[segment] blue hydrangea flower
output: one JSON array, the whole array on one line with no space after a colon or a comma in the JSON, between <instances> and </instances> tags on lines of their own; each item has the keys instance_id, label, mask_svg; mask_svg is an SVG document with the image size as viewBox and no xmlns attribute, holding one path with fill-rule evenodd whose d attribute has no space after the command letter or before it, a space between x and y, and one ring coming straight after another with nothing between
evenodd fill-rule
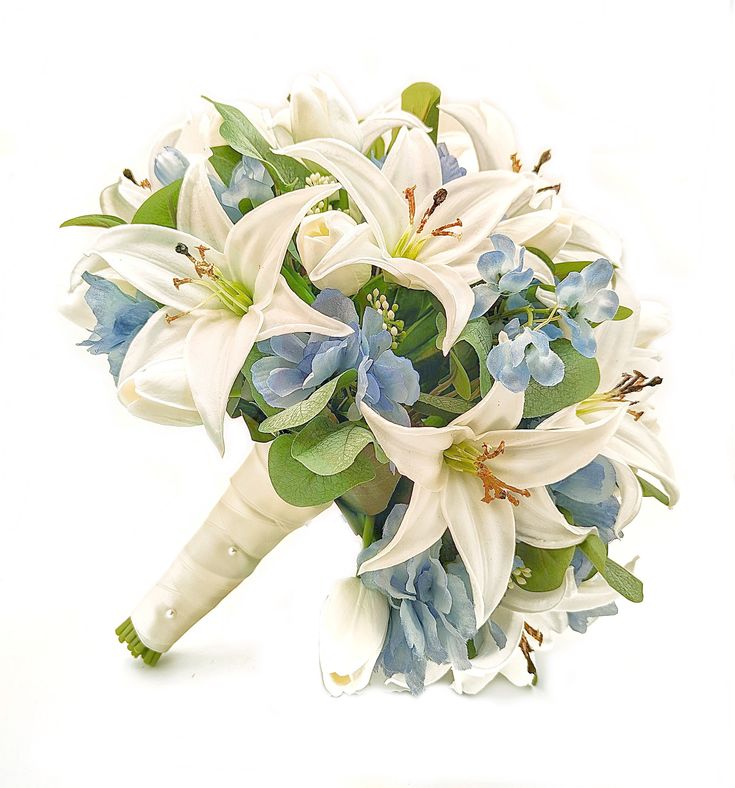
<instances>
[{"instance_id":1,"label":"blue hydrangea flower","mask_svg":"<svg viewBox=\"0 0 735 788\"><path fill-rule=\"evenodd\" d=\"M388 677L402 673L412 694L418 694L423 690L428 660L440 664L450 663L457 671L471 668L467 652L467 641L477 634L469 580L463 564L458 560L443 568L439 558L441 542L436 542L432 547L407 561L390 568L365 573L361 577L365 585L387 595L391 609L388 630L382 652L377 663ZM397 504L391 511L384 525L382 538L361 552L358 558L358 566L375 555L395 536L407 508L406 504Z\"/></svg>"},{"instance_id":2,"label":"blue hydrangea flower","mask_svg":"<svg viewBox=\"0 0 735 788\"><path fill-rule=\"evenodd\" d=\"M420 393L418 374L408 359L396 356L391 349L393 338L383 327L383 319L373 308L366 308L361 329L353 302L336 289L324 289L312 304L313 308L352 327L354 334L344 338L335 338L314 334L295 334L278 337L259 343L257 348L268 355L252 365L252 383L269 405L281 408L288 407L304 400L318 387L334 376L350 369L356 369L358 373L356 402L364 401L386 418L397 423L409 425L409 417L403 405L414 404Z\"/></svg>"},{"instance_id":3,"label":"blue hydrangea flower","mask_svg":"<svg viewBox=\"0 0 735 788\"><path fill-rule=\"evenodd\" d=\"M614 527L621 504L615 494L617 490L617 479L614 467L608 459L600 455L587 465L560 481L547 486L552 498L558 507L567 511L572 515L575 525L586 527L596 527L603 542L608 543L617 538ZM572 563L575 568L575 576L579 584L591 573L592 564L583 552L577 548Z\"/></svg>"},{"instance_id":4,"label":"blue hydrangea flower","mask_svg":"<svg viewBox=\"0 0 735 788\"><path fill-rule=\"evenodd\" d=\"M588 625L594 620L599 617L616 615L619 611L615 602L611 602L603 606L590 610L567 613L569 627L577 632L582 634L586 633Z\"/></svg>"},{"instance_id":5,"label":"blue hydrangea flower","mask_svg":"<svg viewBox=\"0 0 735 788\"><path fill-rule=\"evenodd\" d=\"M525 247L516 247L515 243L507 236L496 234L489 237L495 249L480 256L477 266L484 282L473 287L475 302L470 319L476 318L486 313L501 296L506 297L517 295L529 286L534 276L533 269L523 269L525 251Z\"/></svg>"},{"instance_id":6,"label":"blue hydrangea flower","mask_svg":"<svg viewBox=\"0 0 735 788\"><path fill-rule=\"evenodd\" d=\"M228 186L223 184L218 178L210 174L209 179L212 188L220 203L232 221L237 222L243 215L239 208L240 202L244 199L249 199L255 208L273 197L273 180L261 162L251 157L243 156L241 161L233 169ZM183 178L189 165L189 159L177 148L166 145L154 160L154 175L163 186Z\"/></svg>"},{"instance_id":7,"label":"blue hydrangea flower","mask_svg":"<svg viewBox=\"0 0 735 788\"><path fill-rule=\"evenodd\" d=\"M600 258L579 272L572 272L556 286L556 294L561 321L569 331L572 345L581 354L589 358L594 357L597 347L591 323L599 323L613 318L619 307L619 296L611 289L607 289L613 274L613 266L607 259Z\"/></svg>"},{"instance_id":8,"label":"blue hydrangea flower","mask_svg":"<svg viewBox=\"0 0 735 788\"><path fill-rule=\"evenodd\" d=\"M442 176L442 183L445 184L460 177L466 176L467 172L465 168L460 166L456 157L450 154L446 144L442 142L437 144L437 151L439 156Z\"/></svg>"},{"instance_id":9,"label":"blue hydrangea flower","mask_svg":"<svg viewBox=\"0 0 735 788\"><path fill-rule=\"evenodd\" d=\"M504 327L509 341L499 343L488 354L486 365L493 378L501 382L505 387L514 392L525 391L532 377L543 386L552 386L557 384L564 378L564 365L562 360L550 347L548 335L542 331L522 327L518 318L514 318Z\"/></svg>"},{"instance_id":10,"label":"blue hydrangea flower","mask_svg":"<svg viewBox=\"0 0 735 788\"><path fill-rule=\"evenodd\" d=\"M159 309L158 304L138 292L134 297L124 293L112 281L85 271L81 278L90 286L84 297L97 321L89 339L79 343L93 354L107 354L111 374L117 384L121 366L128 349L134 337L151 316Z\"/></svg>"}]
</instances>

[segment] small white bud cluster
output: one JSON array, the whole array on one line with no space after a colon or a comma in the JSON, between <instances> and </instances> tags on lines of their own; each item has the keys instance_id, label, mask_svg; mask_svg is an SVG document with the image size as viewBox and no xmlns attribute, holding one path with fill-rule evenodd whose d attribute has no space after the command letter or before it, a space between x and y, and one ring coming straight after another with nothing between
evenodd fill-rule
<instances>
[{"instance_id":1,"label":"small white bud cluster","mask_svg":"<svg viewBox=\"0 0 735 788\"><path fill-rule=\"evenodd\" d=\"M322 175L318 173L313 173L305 178L305 186L310 187L336 183L336 179L330 175ZM312 215L333 210L333 206L329 204L328 200L321 200L308 211L306 215Z\"/></svg>"},{"instance_id":2,"label":"small white bud cluster","mask_svg":"<svg viewBox=\"0 0 735 788\"><path fill-rule=\"evenodd\" d=\"M400 333L402 333L404 325L403 321L396 320L396 313L400 306L396 303L390 304L385 295L376 288L366 296L369 303L383 319L382 327L390 333L393 338L392 349L395 350L398 344L397 339Z\"/></svg>"}]
</instances>

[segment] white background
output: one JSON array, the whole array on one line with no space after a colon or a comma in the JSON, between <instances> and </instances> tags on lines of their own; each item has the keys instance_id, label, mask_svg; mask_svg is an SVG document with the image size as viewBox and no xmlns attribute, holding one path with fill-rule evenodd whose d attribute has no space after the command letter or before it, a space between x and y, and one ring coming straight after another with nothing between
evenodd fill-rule
<instances>
[{"instance_id":1,"label":"white background","mask_svg":"<svg viewBox=\"0 0 735 788\"><path fill-rule=\"evenodd\" d=\"M733 14L727 2L382 2L147 3L17 3L3 12L0 78L2 85L0 255L1 298L0 475L0 783L1 787L114 788L125 785L194 786L474 786L731 785L732 712L733 344ZM334 701L321 688L317 658L317 614L333 579L351 573L357 545L346 526L329 514L282 544L245 585L185 637L154 671L131 659L112 633L210 509L247 450L242 428L231 423L228 457L221 461L200 429L178 430L134 420L117 403L105 362L74 346L84 336L55 313L71 267L95 231L55 229L64 218L97 210L96 195L126 165L143 174L149 146L162 130L182 119L201 94L273 104L283 102L296 72L331 72L363 113L417 79L433 80L451 100L490 99L512 117L526 160L549 146L566 201L616 229L625 240L629 275L642 295L663 300L673 311L674 329L664 343L667 362L660 414L684 493L673 513L649 501L619 549L623 559L639 552L647 598L538 659L542 676L537 689L517 690L501 680L475 699L456 696L447 686L432 687L419 700L375 690Z\"/></svg>"}]
</instances>

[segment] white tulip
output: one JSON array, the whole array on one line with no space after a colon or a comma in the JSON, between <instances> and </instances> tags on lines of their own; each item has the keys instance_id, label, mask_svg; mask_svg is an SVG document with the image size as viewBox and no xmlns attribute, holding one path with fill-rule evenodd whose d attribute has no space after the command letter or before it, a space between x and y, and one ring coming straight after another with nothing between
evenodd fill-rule
<instances>
[{"instance_id":1,"label":"white tulip","mask_svg":"<svg viewBox=\"0 0 735 788\"><path fill-rule=\"evenodd\" d=\"M337 581L326 601L322 612L320 634L320 662L325 687L331 695L352 694L364 688L368 684L385 639L389 617L389 606L387 598L376 590L367 588L357 576Z\"/></svg>"}]
</instances>

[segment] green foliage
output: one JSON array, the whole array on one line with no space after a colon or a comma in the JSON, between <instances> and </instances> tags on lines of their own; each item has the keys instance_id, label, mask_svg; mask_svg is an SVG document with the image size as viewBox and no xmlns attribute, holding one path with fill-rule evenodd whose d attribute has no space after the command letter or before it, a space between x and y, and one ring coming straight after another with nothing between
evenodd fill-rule
<instances>
[{"instance_id":1,"label":"green foliage","mask_svg":"<svg viewBox=\"0 0 735 788\"><path fill-rule=\"evenodd\" d=\"M638 603L643 600L643 583L623 567L610 559L607 555L607 548L597 534L590 534L580 546L580 548L590 560L595 568L605 579L610 586L628 600Z\"/></svg>"},{"instance_id":2,"label":"green foliage","mask_svg":"<svg viewBox=\"0 0 735 788\"><path fill-rule=\"evenodd\" d=\"M275 414L266 419L260 426L261 431L274 433L300 426L307 423L322 411L327 405L330 399L337 390L350 385L356 378L356 370L348 370L338 377L333 379L314 391L307 399Z\"/></svg>"},{"instance_id":3,"label":"green foliage","mask_svg":"<svg viewBox=\"0 0 735 788\"><path fill-rule=\"evenodd\" d=\"M450 379L457 393L465 400L470 400L472 396L472 385L468 374L458 356L454 350L450 350Z\"/></svg>"},{"instance_id":4,"label":"green foliage","mask_svg":"<svg viewBox=\"0 0 735 788\"><path fill-rule=\"evenodd\" d=\"M627 307L620 305L616 313L613 317L613 320L616 321L625 320L633 314L633 310Z\"/></svg>"},{"instance_id":5,"label":"green foliage","mask_svg":"<svg viewBox=\"0 0 735 788\"><path fill-rule=\"evenodd\" d=\"M641 477L636 474L636 477L641 487L642 493L644 497L650 497L654 498L666 506L670 506L670 499L668 495L646 479Z\"/></svg>"},{"instance_id":6,"label":"green foliage","mask_svg":"<svg viewBox=\"0 0 735 788\"><path fill-rule=\"evenodd\" d=\"M213 104L223 119L220 129L220 134L235 151L259 160L263 163L276 184L279 192L287 192L303 187L310 171L297 161L286 156L274 153L268 142L242 112L235 107L205 98Z\"/></svg>"},{"instance_id":7,"label":"green foliage","mask_svg":"<svg viewBox=\"0 0 735 788\"><path fill-rule=\"evenodd\" d=\"M375 478L375 470L366 450L358 456L350 467L334 475L324 476L312 472L292 456L292 446L297 436L285 433L274 440L269 453L268 466L271 481L278 495L286 502L296 506L314 506L330 502L358 485L369 481Z\"/></svg>"},{"instance_id":8,"label":"green foliage","mask_svg":"<svg viewBox=\"0 0 735 788\"><path fill-rule=\"evenodd\" d=\"M458 398L446 396L440 396L422 393L419 397L418 403L414 406L419 412L431 415L439 412L439 415L449 414L453 417L466 412L472 407L470 403ZM418 407L419 404L427 407Z\"/></svg>"},{"instance_id":9,"label":"green foliage","mask_svg":"<svg viewBox=\"0 0 735 788\"><path fill-rule=\"evenodd\" d=\"M209 162L225 185L229 185L234 168L242 161L242 154L228 145L212 147L212 155L209 160Z\"/></svg>"},{"instance_id":10,"label":"green foliage","mask_svg":"<svg viewBox=\"0 0 735 788\"><path fill-rule=\"evenodd\" d=\"M182 180L180 179L152 193L138 209L132 219L131 223L156 225L164 227L176 228L177 207Z\"/></svg>"},{"instance_id":11,"label":"green foliage","mask_svg":"<svg viewBox=\"0 0 735 788\"><path fill-rule=\"evenodd\" d=\"M358 422L345 422L339 423L325 413L317 416L300 431L292 445L292 456L312 472L321 475L334 475L350 467L362 450L374 441L372 433Z\"/></svg>"},{"instance_id":12,"label":"green foliage","mask_svg":"<svg viewBox=\"0 0 735 788\"><path fill-rule=\"evenodd\" d=\"M401 105L402 109L415 115L430 128L429 136L436 145L437 141L439 119L439 111L438 107L441 95L440 89L431 83L425 82L418 82L410 85L401 93Z\"/></svg>"},{"instance_id":13,"label":"green foliage","mask_svg":"<svg viewBox=\"0 0 735 788\"><path fill-rule=\"evenodd\" d=\"M75 217L67 220L62 223L59 227L79 226L83 226L103 228L108 228L113 227L127 223L124 220L116 216L101 214L90 214Z\"/></svg>"},{"instance_id":14,"label":"green foliage","mask_svg":"<svg viewBox=\"0 0 735 788\"><path fill-rule=\"evenodd\" d=\"M399 473L391 471L390 465L379 460L372 449L368 448L359 457L367 456L373 468L375 474L374 478L353 488L341 496L341 502L355 512L371 516L377 515L383 512L389 504L397 485L402 478Z\"/></svg>"},{"instance_id":15,"label":"green foliage","mask_svg":"<svg viewBox=\"0 0 735 788\"><path fill-rule=\"evenodd\" d=\"M600 381L599 367L596 360L587 358L578 353L567 339L558 339L551 343L551 348L560 356L565 366L564 379L557 385L550 387L544 387L532 378L526 391L523 415L525 418L538 417L554 413L568 406L581 401L590 396L596 391Z\"/></svg>"},{"instance_id":16,"label":"green foliage","mask_svg":"<svg viewBox=\"0 0 735 788\"><path fill-rule=\"evenodd\" d=\"M493 335L489 323L483 316L467 323L457 340L457 344L464 341L471 346L477 355L479 364L479 372L480 394L484 397L490 390L493 380L487 368L486 361L493 344Z\"/></svg>"},{"instance_id":17,"label":"green foliage","mask_svg":"<svg viewBox=\"0 0 735 788\"><path fill-rule=\"evenodd\" d=\"M570 564L575 550L574 546L558 549L544 549L532 546L519 542L516 547L516 553L531 571L531 575L523 589L532 592L545 592L559 588L563 582L566 571Z\"/></svg>"}]
</instances>

